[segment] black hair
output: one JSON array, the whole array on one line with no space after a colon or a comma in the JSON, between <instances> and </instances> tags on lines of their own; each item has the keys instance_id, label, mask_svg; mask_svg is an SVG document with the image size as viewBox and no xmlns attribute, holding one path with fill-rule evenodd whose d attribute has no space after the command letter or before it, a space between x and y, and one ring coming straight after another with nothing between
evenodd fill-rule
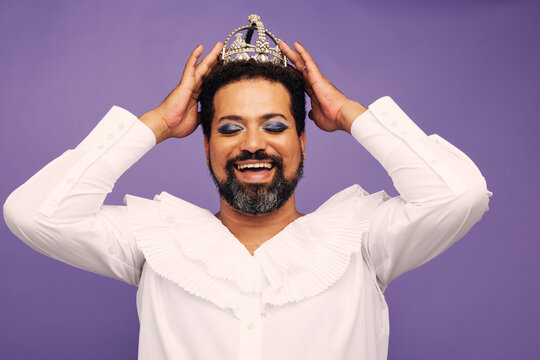
<instances>
[{"instance_id":1,"label":"black hair","mask_svg":"<svg viewBox=\"0 0 540 360\"><path fill-rule=\"evenodd\" d=\"M243 80L258 79L263 79L272 82L278 82L285 86L289 93L290 97L290 109L295 121L296 129L299 137L304 130L306 113L305 108L305 102L304 81L302 76L298 71L291 67L285 67L271 63L261 63L252 59L245 61L234 61L224 64L219 64L204 78L199 99L201 106L201 123L204 135L208 138L210 137L212 120L214 115L214 106L213 101L215 93L221 88L229 84Z\"/></svg>"}]
</instances>

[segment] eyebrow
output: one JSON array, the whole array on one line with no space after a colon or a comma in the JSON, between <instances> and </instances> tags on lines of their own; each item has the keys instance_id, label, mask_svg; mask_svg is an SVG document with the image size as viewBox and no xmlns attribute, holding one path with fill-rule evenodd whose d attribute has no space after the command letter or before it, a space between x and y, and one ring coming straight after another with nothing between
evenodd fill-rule
<instances>
[{"instance_id":1,"label":"eyebrow","mask_svg":"<svg viewBox=\"0 0 540 360\"><path fill-rule=\"evenodd\" d=\"M217 122L218 123L224 120L241 121L244 119L240 116L236 115L227 115L219 118ZM284 119L285 121L289 121L288 120L283 114L279 113L270 113L262 116L261 119L266 120L268 120L276 117L280 117Z\"/></svg>"}]
</instances>

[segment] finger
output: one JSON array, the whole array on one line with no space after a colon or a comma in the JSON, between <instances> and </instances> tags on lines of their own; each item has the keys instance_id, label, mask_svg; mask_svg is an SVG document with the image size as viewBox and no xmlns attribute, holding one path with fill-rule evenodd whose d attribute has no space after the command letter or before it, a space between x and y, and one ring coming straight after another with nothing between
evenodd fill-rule
<instances>
[{"instance_id":1,"label":"finger","mask_svg":"<svg viewBox=\"0 0 540 360\"><path fill-rule=\"evenodd\" d=\"M196 75L198 79L206 74L217 64L219 56L223 47L223 45L219 40L211 50L204 58L196 67Z\"/></svg>"},{"instance_id":2,"label":"finger","mask_svg":"<svg viewBox=\"0 0 540 360\"><path fill-rule=\"evenodd\" d=\"M304 64L304 63L300 55L294 51L291 47L282 40L280 40L279 45L280 48L283 52L291 61L295 66L297 70L301 70L303 68Z\"/></svg>"},{"instance_id":3,"label":"finger","mask_svg":"<svg viewBox=\"0 0 540 360\"><path fill-rule=\"evenodd\" d=\"M315 62L309 53L299 42L295 42L294 46L295 50L299 53L305 65L308 72L312 71L315 72L320 72Z\"/></svg>"},{"instance_id":4,"label":"finger","mask_svg":"<svg viewBox=\"0 0 540 360\"><path fill-rule=\"evenodd\" d=\"M198 45L192 52L186 63L182 77L184 79L185 76L191 74L194 70L199 57L200 57L204 49L202 45Z\"/></svg>"}]
</instances>

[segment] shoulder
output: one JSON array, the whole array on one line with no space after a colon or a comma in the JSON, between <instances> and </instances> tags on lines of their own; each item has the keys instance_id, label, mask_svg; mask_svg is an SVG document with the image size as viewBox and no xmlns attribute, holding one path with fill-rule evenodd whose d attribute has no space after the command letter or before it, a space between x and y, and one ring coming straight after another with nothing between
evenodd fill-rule
<instances>
[{"instance_id":1,"label":"shoulder","mask_svg":"<svg viewBox=\"0 0 540 360\"><path fill-rule=\"evenodd\" d=\"M316 210L307 216L318 218L324 218L330 216L340 216L341 219L346 218L369 215L381 204L390 198L385 191L381 191L374 193L369 193L357 184L355 184L335 194L326 201Z\"/></svg>"},{"instance_id":2,"label":"shoulder","mask_svg":"<svg viewBox=\"0 0 540 360\"><path fill-rule=\"evenodd\" d=\"M213 214L208 210L177 197L166 192L162 192L151 199L144 198L127 194L124 199L124 202L127 206L128 211L133 222L141 221L144 223L148 223L150 219L155 221L168 223L180 220L191 222L204 221L210 217L214 218Z\"/></svg>"}]
</instances>

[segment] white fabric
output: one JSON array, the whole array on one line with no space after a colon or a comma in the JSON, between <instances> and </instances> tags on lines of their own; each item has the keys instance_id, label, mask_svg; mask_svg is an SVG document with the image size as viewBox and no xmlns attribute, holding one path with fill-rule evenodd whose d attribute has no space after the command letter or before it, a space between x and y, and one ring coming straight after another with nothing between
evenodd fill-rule
<instances>
[{"instance_id":1,"label":"white fabric","mask_svg":"<svg viewBox=\"0 0 540 360\"><path fill-rule=\"evenodd\" d=\"M133 115L118 107L113 107L92 132L76 149L68 151L48 165L10 195L4 206L4 216L9 228L24 242L38 251L77 267L138 285L137 305L141 327L139 349L139 359L260 359L363 360L386 359L389 333L387 306L383 294L385 287L398 276L438 255L467 232L488 208L489 193L484 179L474 164L466 155L437 135L426 136L388 96L378 100L353 123L352 134L388 171L401 196L390 199L384 192L369 194L356 185L339 192L314 212L298 219L260 246L253 255L208 211L163 192L152 201L127 195L127 206L104 206L104 199L122 173L155 144L153 133Z\"/></svg>"}]
</instances>

